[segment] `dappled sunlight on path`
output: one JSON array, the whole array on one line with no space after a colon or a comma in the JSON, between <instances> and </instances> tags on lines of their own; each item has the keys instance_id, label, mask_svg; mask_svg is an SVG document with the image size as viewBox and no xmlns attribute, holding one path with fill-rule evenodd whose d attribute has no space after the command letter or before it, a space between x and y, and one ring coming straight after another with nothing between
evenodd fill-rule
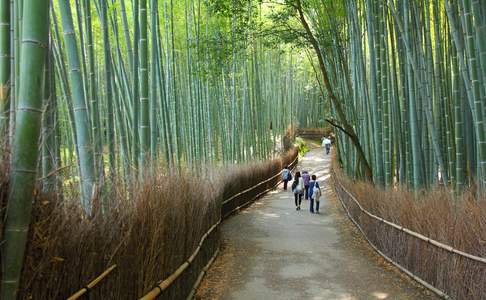
<instances>
[{"instance_id":1,"label":"dappled sunlight on path","mask_svg":"<svg viewBox=\"0 0 486 300\"><path fill-rule=\"evenodd\" d=\"M278 299L353 300L370 299L374 300L387 299L437 299L388 265L371 250L345 215L334 197L330 182L330 165L331 155L324 155L321 147L312 150L302 158L296 170L306 170L317 176L323 192L321 214L310 214L309 209L309 200L303 200L301 212L295 210L293 195L290 191L283 191L282 186L268 194L243 211L227 220L222 226L223 244L221 254L208 273L197 294L197 299Z\"/></svg>"}]
</instances>

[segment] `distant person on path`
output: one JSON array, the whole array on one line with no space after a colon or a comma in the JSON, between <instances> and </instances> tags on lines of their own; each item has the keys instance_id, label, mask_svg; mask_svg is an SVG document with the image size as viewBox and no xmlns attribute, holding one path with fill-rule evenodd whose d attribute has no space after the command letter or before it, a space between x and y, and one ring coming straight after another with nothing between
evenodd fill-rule
<instances>
[{"instance_id":1,"label":"distant person on path","mask_svg":"<svg viewBox=\"0 0 486 300\"><path fill-rule=\"evenodd\" d=\"M285 166L282 172L282 178L284 185L284 190L288 190L287 189L288 182L292 180L292 175L290 170L289 170L288 166Z\"/></svg>"},{"instance_id":2,"label":"distant person on path","mask_svg":"<svg viewBox=\"0 0 486 300\"><path fill-rule=\"evenodd\" d=\"M309 174L308 171L303 171L302 173L302 177L304 182L305 196L305 200L308 200L309 198L309 187L310 179L311 179Z\"/></svg>"},{"instance_id":3,"label":"distant person on path","mask_svg":"<svg viewBox=\"0 0 486 300\"><path fill-rule=\"evenodd\" d=\"M314 214L314 201L315 203L315 213L319 213L321 190L318 181L317 183L316 175L312 175L312 179L310 183L309 189L310 197L310 212Z\"/></svg>"},{"instance_id":4,"label":"distant person on path","mask_svg":"<svg viewBox=\"0 0 486 300\"><path fill-rule=\"evenodd\" d=\"M325 149L326 153L327 156L330 152L331 146L332 140L331 142L330 136L328 137L324 137L322 144L322 145Z\"/></svg>"},{"instance_id":5,"label":"distant person on path","mask_svg":"<svg viewBox=\"0 0 486 300\"><path fill-rule=\"evenodd\" d=\"M301 172L296 172L294 180L292 184L292 191L294 194L296 210L300 210L301 203L304 190L304 182L301 176Z\"/></svg>"}]
</instances>

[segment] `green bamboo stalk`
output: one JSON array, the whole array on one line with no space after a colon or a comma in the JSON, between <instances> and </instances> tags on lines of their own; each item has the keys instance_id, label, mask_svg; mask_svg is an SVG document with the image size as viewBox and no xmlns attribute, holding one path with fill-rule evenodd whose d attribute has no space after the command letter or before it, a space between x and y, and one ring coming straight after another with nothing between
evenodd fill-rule
<instances>
[{"instance_id":1,"label":"green bamboo stalk","mask_svg":"<svg viewBox=\"0 0 486 300\"><path fill-rule=\"evenodd\" d=\"M129 24L127 15L126 10L125 1L122 0L121 2L120 0L122 18L123 24L123 30L126 47L127 57L128 55L129 70L134 70L134 62L133 64L134 56L130 35L129 28Z\"/></svg>"},{"instance_id":2,"label":"green bamboo stalk","mask_svg":"<svg viewBox=\"0 0 486 300\"><path fill-rule=\"evenodd\" d=\"M95 143L94 152L95 175L102 174L104 173L104 163L102 153L103 144L101 131L100 108L98 96L98 85L96 80L95 59L95 52L93 40L92 15L91 12L91 0L84 0L84 10L85 24L87 61L88 63L87 67L88 79L86 77L88 89L87 93L91 124L91 134Z\"/></svg>"},{"instance_id":3,"label":"green bamboo stalk","mask_svg":"<svg viewBox=\"0 0 486 300\"><path fill-rule=\"evenodd\" d=\"M104 89L107 108L107 137L109 156L109 162L110 174L112 177L115 173L116 168L115 149L115 131L114 110L113 106L112 83L113 85L112 79L111 48L109 34L109 23L107 1L101 1L101 22L104 50Z\"/></svg>"},{"instance_id":4,"label":"green bamboo stalk","mask_svg":"<svg viewBox=\"0 0 486 300\"><path fill-rule=\"evenodd\" d=\"M132 161L135 170L138 171L139 164L140 160L140 135L139 137L140 127L139 129L140 124L139 120L140 116L140 94L139 87L141 83L139 80L139 43L140 35L139 4L139 0L132 0L133 13L133 17L134 35L133 39L134 41L133 45L132 74L132 115Z\"/></svg>"},{"instance_id":5,"label":"green bamboo stalk","mask_svg":"<svg viewBox=\"0 0 486 300\"><path fill-rule=\"evenodd\" d=\"M86 212L89 214L91 213L91 201L96 182L94 165L93 144L91 140L89 122L83 86L83 79L80 70L80 62L75 34L71 9L69 0L59 0L59 6L63 28L63 33L68 55L69 77L72 92L74 116L76 125L77 147L79 156L78 158L79 162L81 186L81 202Z\"/></svg>"},{"instance_id":6,"label":"green bamboo stalk","mask_svg":"<svg viewBox=\"0 0 486 300\"><path fill-rule=\"evenodd\" d=\"M140 89L140 121L139 125L140 147L140 166L145 166L149 158L150 150L150 119L149 112L150 106L149 102L148 75L148 61L147 20L147 0L140 0L139 19L139 28L140 32L139 47L139 59Z\"/></svg>"},{"instance_id":7,"label":"green bamboo stalk","mask_svg":"<svg viewBox=\"0 0 486 300\"><path fill-rule=\"evenodd\" d=\"M11 65L11 42L10 44L11 36L11 26L10 19L11 15L10 6L10 0L2 0L0 3L0 142L4 142L4 137L7 137L6 132L9 122L10 98L11 72L10 73Z\"/></svg>"},{"instance_id":8,"label":"green bamboo stalk","mask_svg":"<svg viewBox=\"0 0 486 300\"><path fill-rule=\"evenodd\" d=\"M479 184L482 189L486 188L486 133L484 121L485 108L484 99L481 95L481 91L478 60L477 55L477 50L474 41L474 36L472 9L470 0L462 0L464 9L465 25L464 29L466 45L466 54L468 61L471 90L474 104L473 114L475 115L475 129L477 141L478 157L478 176Z\"/></svg>"},{"instance_id":9,"label":"green bamboo stalk","mask_svg":"<svg viewBox=\"0 0 486 300\"><path fill-rule=\"evenodd\" d=\"M388 93L388 71L387 50L388 40L385 18L386 20L386 10L384 5L381 2L378 10L379 22L379 38L379 62L377 61L380 76L378 85L381 89L380 97L382 102L382 118L380 118L382 123L382 136L383 158L384 163L383 167L384 173L384 183L387 188L392 184L392 172L390 146L391 139L390 130L390 99Z\"/></svg>"},{"instance_id":10,"label":"green bamboo stalk","mask_svg":"<svg viewBox=\"0 0 486 300\"><path fill-rule=\"evenodd\" d=\"M376 47L375 36L375 25L372 2L371 0L366 0L366 9L368 36L368 49L371 60L370 67L370 95L372 110L373 127L374 149L374 175L375 173L374 181L378 184L384 184L383 165L383 161L381 147L381 140L377 132L380 127L378 115L377 90L377 78L376 67L377 57L375 51Z\"/></svg>"},{"instance_id":11,"label":"green bamboo stalk","mask_svg":"<svg viewBox=\"0 0 486 300\"><path fill-rule=\"evenodd\" d=\"M150 123L151 135L150 139L151 147L151 161L155 162L157 160L158 144L157 140L159 133L161 130L159 127L158 129L157 115L160 114L159 107L161 106L157 105L158 96L157 98L158 70L157 71L159 57L158 50L158 43L157 39L159 38L158 33L157 23L158 19L158 0L151 0L150 4L151 16L151 60L154 65L151 69L151 73L150 80L151 78L150 95ZM162 130L164 130L162 126Z\"/></svg>"},{"instance_id":12,"label":"green bamboo stalk","mask_svg":"<svg viewBox=\"0 0 486 300\"><path fill-rule=\"evenodd\" d=\"M57 113L55 87L55 82L54 65L52 51L49 52L46 58L46 64L44 70L44 87L43 91L44 95L43 104L44 112L42 122L42 161L41 165L43 182L42 180L42 188L44 192L53 193L57 187L57 180L55 172L58 166L57 165L56 156L58 151L58 147L56 139L57 129L56 125Z\"/></svg>"},{"instance_id":13,"label":"green bamboo stalk","mask_svg":"<svg viewBox=\"0 0 486 300\"><path fill-rule=\"evenodd\" d=\"M454 104L454 108L455 130L454 134L455 138L455 166L456 180L455 184L457 192L461 192L465 186L465 173L466 169L464 148L464 136L465 134L463 118L464 112L463 102L461 99L461 90L462 86L460 78L459 69L457 59L457 53L454 48L452 51L452 98L455 99Z\"/></svg>"},{"instance_id":14,"label":"green bamboo stalk","mask_svg":"<svg viewBox=\"0 0 486 300\"><path fill-rule=\"evenodd\" d=\"M16 79L18 51L17 33L18 29L17 14L17 2L11 0L10 5L10 66L10 98L11 99L9 107L9 123L3 126L8 127L4 129L8 132L8 137L6 138L7 144L11 144L13 137L15 117L16 93L16 86L15 81Z\"/></svg>"},{"instance_id":15,"label":"green bamboo stalk","mask_svg":"<svg viewBox=\"0 0 486 300\"><path fill-rule=\"evenodd\" d=\"M49 22L48 16L49 6L47 1L25 0L21 38L22 43L20 61L21 62L19 88L19 100L16 115L15 133L12 145L12 157L10 179L10 189L3 238L5 242L2 246L2 265L1 298L7 300L16 299L24 260L24 256L30 223L34 189L39 151L39 140L41 129L42 107L42 80L46 55L47 51Z\"/></svg>"}]
</instances>

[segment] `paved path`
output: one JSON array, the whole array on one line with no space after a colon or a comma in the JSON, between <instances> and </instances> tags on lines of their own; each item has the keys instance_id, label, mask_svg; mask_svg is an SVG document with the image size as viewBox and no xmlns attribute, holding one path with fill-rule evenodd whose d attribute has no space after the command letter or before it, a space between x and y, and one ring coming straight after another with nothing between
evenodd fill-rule
<instances>
[{"instance_id":1,"label":"paved path","mask_svg":"<svg viewBox=\"0 0 486 300\"><path fill-rule=\"evenodd\" d=\"M344 216L344 212L328 184L330 157L324 157L322 149L313 149L303 158L298 166L299 170L307 169L312 174L316 174L324 190L323 194L321 214L310 214L308 210L309 202L304 200L302 211L295 211L293 196L289 191L278 190L270 193L245 210L225 221L222 227L223 244L221 254L210 269L197 294L196 299L334 299L343 300L366 299L437 299L383 261L366 243L360 236L350 221Z\"/></svg>"}]
</instances>

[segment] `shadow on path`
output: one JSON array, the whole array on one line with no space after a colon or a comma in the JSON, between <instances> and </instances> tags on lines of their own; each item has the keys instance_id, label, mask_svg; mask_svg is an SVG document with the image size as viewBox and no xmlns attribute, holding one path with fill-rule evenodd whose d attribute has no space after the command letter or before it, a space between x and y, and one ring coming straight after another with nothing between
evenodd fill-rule
<instances>
[{"instance_id":1,"label":"shadow on path","mask_svg":"<svg viewBox=\"0 0 486 300\"><path fill-rule=\"evenodd\" d=\"M302 210L296 212L292 192L279 189L268 194L243 211L224 222L222 229L223 244L221 254L210 269L196 296L197 299L308 299L321 300L334 299L343 300L366 299L438 299L423 288L403 275L373 252L350 221L346 218L342 209L336 199L329 183L330 156L325 156L320 148L309 152L299 162L298 170L307 170L312 174L316 174L323 190L321 214L312 214L308 211L309 203L304 199Z\"/></svg>"}]
</instances>

